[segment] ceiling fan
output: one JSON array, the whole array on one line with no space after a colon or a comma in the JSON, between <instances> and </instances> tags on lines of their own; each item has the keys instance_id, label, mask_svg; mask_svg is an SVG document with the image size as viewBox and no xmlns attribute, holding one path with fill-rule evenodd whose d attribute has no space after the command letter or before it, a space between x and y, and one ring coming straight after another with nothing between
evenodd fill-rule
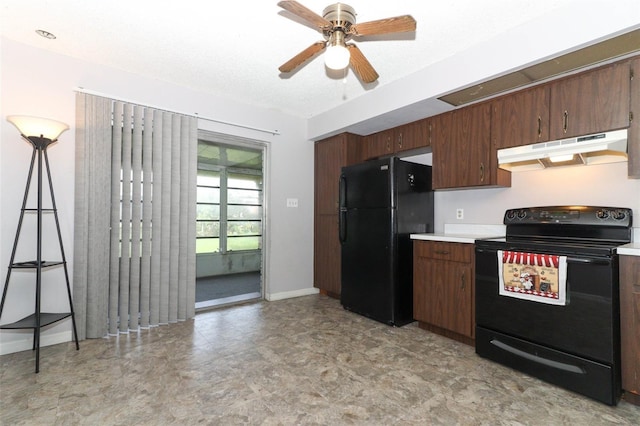
<instances>
[{"instance_id":1,"label":"ceiling fan","mask_svg":"<svg viewBox=\"0 0 640 426\"><path fill-rule=\"evenodd\" d=\"M365 83L371 83L377 80L379 76L373 67L355 44L346 42L353 37L366 36L415 31L417 22L409 15L405 15L356 24L356 14L354 9L346 4L338 3L325 7L322 17L296 1L290 0L284 0L277 3L280 7L292 13L317 27L324 37L325 41L316 42L279 67L281 73L290 73L307 61L326 48L325 63L328 68L337 70L344 69L349 65L361 81Z\"/></svg>"}]
</instances>

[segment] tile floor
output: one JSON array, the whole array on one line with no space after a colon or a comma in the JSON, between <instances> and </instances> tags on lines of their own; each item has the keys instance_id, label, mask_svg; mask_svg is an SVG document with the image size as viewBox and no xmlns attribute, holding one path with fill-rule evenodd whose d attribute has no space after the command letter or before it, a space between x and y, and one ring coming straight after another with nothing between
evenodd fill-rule
<instances>
[{"instance_id":1,"label":"tile floor","mask_svg":"<svg viewBox=\"0 0 640 426\"><path fill-rule=\"evenodd\" d=\"M419 329L415 324L395 329L343 310L338 301L322 296L310 296L273 302L262 302L201 313L193 320L131 334L81 342L80 352L71 343L47 347L41 350L41 373L33 374L33 353L24 352L0 356L0 425L224 425L243 424L286 425L309 424L336 425L348 424L363 425L640 425L640 408L623 401L613 408L550 385L475 356L473 348Z\"/></svg>"}]
</instances>

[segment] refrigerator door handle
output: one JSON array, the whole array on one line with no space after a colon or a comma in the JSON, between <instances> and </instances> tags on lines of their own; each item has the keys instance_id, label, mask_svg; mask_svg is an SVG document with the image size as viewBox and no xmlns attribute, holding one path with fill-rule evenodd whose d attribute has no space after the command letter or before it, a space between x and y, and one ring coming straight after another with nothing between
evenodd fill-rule
<instances>
[{"instance_id":1,"label":"refrigerator door handle","mask_svg":"<svg viewBox=\"0 0 640 426\"><path fill-rule=\"evenodd\" d=\"M346 179L344 175L341 175L339 181L339 210L346 210Z\"/></svg>"},{"instance_id":2,"label":"refrigerator door handle","mask_svg":"<svg viewBox=\"0 0 640 426\"><path fill-rule=\"evenodd\" d=\"M346 225L347 227L346 214L347 214L346 210L341 210L339 214L339 240L341 244L345 243L346 239Z\"/></svg>"},{"instance_id":3,"label":"refrigerator door handle","mask_svg":"<svg viewBox=\"0 0 640 426\"><path fill-rule=\"evenodd\" d=\"M339 182L339 218L338 216L339 224L339 239L340 243L344 243L346 239L346 216L347 212L346 205L346 180L343 174L342 176L341 174Z\"/></svg>"}]
</instances>

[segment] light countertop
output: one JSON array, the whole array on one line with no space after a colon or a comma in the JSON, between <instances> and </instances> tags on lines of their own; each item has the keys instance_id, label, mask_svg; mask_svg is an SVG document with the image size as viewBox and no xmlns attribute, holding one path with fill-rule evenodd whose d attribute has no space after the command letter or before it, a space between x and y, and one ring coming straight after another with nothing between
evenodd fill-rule
<instances>
[{"instance_id":1,"label":"light countertop","mask_svg":"<svg viewBox=\"0 0 640 426\"><path fill-rule=\"evenodd\" d=\"M445 224L444 232L438 233L429 233L411 234L410 238L416 240L437 241L450 242L469 243L473 244L476 239L504 237L505 233L505 225L467 224ZM640 228L634 228L632 238L633 242L617 248L617 253L621 255L640 256Z\"/></svg>"},{"instance_id":2,"label":"light countertop","mask_svg":"<svg viewBox=\"0 0 640 426\"><path fill-rule=\"evenodd\" d=\"M502 237L505 235L505 225L470 224L445 224L443 233L429 233L411 234L410 237L415 240L442 241L447 242L474 243L476 239Z\"/></svg>"},{"instance_id":3,"label":"light countertop","mask_svg":"<svg viewBox=\"0 0 640 426\"><path fill-rule=\"evenodd\" d=\"M637 228L633 228L632 238L632 242L628 244L621 246L617 248L617 252L619 255L623 255L640 256L640 228L635 227Z\"/></svg>"},{"instance_id":4,"label":"light countertop","mask_svg":"<svg viewBox=\"0 0 640 426\"><path fill-rule=\"evenodd\" d=\"M617 252L619 255L623 255L640 256L640 242L634 242L619 247L617 248Z\"/></svg>"}]
</instances>

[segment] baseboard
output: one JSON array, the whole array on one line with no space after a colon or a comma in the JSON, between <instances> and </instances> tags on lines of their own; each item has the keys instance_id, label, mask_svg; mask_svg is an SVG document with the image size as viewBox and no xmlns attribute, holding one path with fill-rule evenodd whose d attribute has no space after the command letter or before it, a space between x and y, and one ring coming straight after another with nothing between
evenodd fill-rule
<instances>
[{"instance_id":1,"label":"baseboard","mask_svg":"<svg viewBox=\"0 0 640 426\"><path fill-rule=\"evenodd\" d=\"M29 333L28 337L20 340L0 343L0 355L3 355L28 350L32 350L33 346L33 334ZM42 334L40 337L40 348L47 346L73 341L71 329L67 331L50 334Z\"/></svg>"},{"instance_id":2,"label":"baseboard","mask_svg":"<svg viewBox=\"0 0 640 426\"><path fill-rule=\"evenodd\" d=\"M314 295L319 293L319 289L311 287L313 288L308 288L304 289L285 292L274 293L270 293L265 295L265 299L268 301L274 301L305 296L310 295Z\"/></svg>"}]
</instances>

